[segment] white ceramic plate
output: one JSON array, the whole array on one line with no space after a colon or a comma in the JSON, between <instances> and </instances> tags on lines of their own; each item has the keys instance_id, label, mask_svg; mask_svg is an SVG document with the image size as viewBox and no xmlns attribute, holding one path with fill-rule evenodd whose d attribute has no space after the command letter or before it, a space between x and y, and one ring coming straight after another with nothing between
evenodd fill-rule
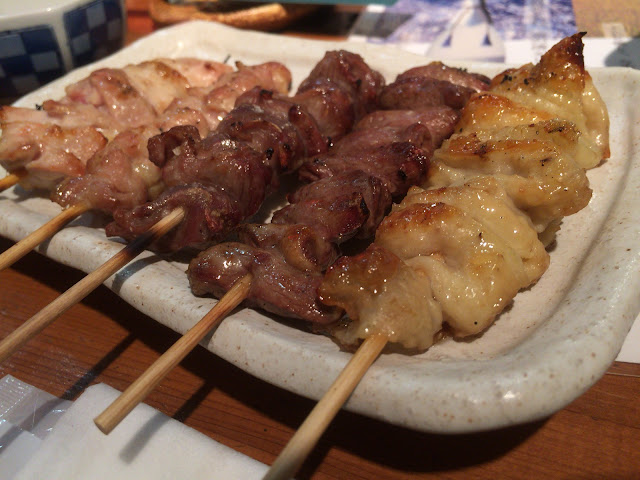
<instances>
[{"instance_id":1,"label":"white ceramic plate","mask_svg":"<svg viewBox=\"0 0 640 480\"><path fill-rule=\"evenodd\" d=\"M444 341L422 355L385 354L375 363L349 401L347 408L379 419L420 430L436 432L470 432L536 420L556 412L589 388L612 363L640 307L640 154L640 112L633 107L640 104L639 71L613 68L591 72L610 110L612 158L589 173L595 195L588 207L563 222L549 270L537 285L516 297L513 307L503 314L485 334L471 341ZM47 98L60 98L64 86L87 75L89 71L103 65L119 66L161 56L194 56L222 60L228 57L250 63L276 59L287 64L298 83L328 49L344 48L361 53L370 64L391 79L398 73L428 59L392 49L363 44L317 42L242 31L208 23L189 23L159 31L99 63L77 71L21 100L18 105L31 106ZM225 320L212 337L205 341L207 349L262 379L308 397L320 398L351 356L327 338L306 333L253 310L242 310ZM184 332L210 309L215 301L191 296L182 263L164 261L147 252L107 283L115 292L135 307L178 332ZM107 260L121 245L105 239L102 228L92 228L96 221L89 214L59 233L41 249L48 257L88 272ZM0 234L17 240L60 210L46 199L29 196L18 189L0 194ZM492 75L504 67L485 64L468 67Z\"/></svg>"}]
</instances>

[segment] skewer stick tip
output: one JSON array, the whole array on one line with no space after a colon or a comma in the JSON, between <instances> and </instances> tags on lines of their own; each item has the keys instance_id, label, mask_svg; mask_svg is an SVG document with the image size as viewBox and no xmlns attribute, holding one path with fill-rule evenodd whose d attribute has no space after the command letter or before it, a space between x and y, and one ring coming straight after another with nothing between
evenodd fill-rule
<instances>
[{"instance_id":1,"label":"skewer stick tip","mask_svg":"<svg viewBox=\"0 0 640 480\"><path fill-rule=\"evenodd\" d=\"M145 399L170 371L177 366L188 353L192 351L205 336L237 306L246 298L249 292L253 278L251 274L247 274L236 282L233 286L216 304L208 313L158 359L113 402L100 414L94 418L94 422L101 432L108 434L141 402Z\"/></svg>"},{"instance_id":2,"label":"skewer stick tip","mask_svg":"<svg viewBox=\"0 0 640 480\"><path fill-rule=\"evenodd\" d=\"M17 184L23 178L27 175L27 171L25 169L21 169L13 172L5 176L4 178L0 179L0 191L5 190Z\"/></svg>"},{"instance_id":3,"label":"skewer stick tip","mask_svg":"<svg viewBox=\"0 0 640 480\"><path fill-rule=\"evenodd\" d=\"M388 337L381 335L373 335L366 338L359 348L323 397L317 404L280 454L262 480L290 480L298 470L330 423L388 342Z\"/></svg>"}]
</instances>

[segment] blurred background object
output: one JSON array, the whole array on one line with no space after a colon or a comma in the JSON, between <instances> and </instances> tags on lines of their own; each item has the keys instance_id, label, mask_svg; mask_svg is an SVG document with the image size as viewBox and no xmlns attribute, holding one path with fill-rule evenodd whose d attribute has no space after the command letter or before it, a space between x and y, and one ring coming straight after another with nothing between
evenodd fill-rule
<instances>
[{"instance_id":1,"label":"blurred background object","mask_svg":"<svg viewBox=\"0 0 640 480\"><path fill-rule=\"evenodd\" d=\"M161 26L192 20L205 20L214 21L239 28L267 31L272 31L280 29L305 16L317 10L318 6L311 4L253 2L205 0L149 0L149 14L155 23Z\"/></svg>"},{"instance_id":2,"label":"blurred background object","mask_svg":"<svg viewBox=\"0 0 640 480\"><path fill-rule=\"evenodd\" d=\"M0 103L9 103L73 69L92 62L118 50L123 46L126 28L126 12L124 0L22 0L0 2Z\"/></svg>"},{"instance_id":3,"label":"blurred background object","mask_svg":"<svg viewBox=\"0 0 640 480\"><path fill-rule=\"evenodd\" d=\"M475 59L499 62L504 62L505 56L504 45L500 35L494 27L490 14L487 8L485 0L465 0L460 9L444 32L439 35L431 44L426 54L435 58L460 59Z\"/></svg>"},{"instance_id":4,"label":"blurred background object","mask_svg":"<svg viewBox=\"0 0 640 480\"><path fill-rule=\"evenodd\" d=\"M635 0L399 0L391 6L370 5L360 14L351 30L349 40L381 44L392 44L409 51L445 60L496 61L512 64L536 62L541 54L562 38L580 31L588 32L585 38L585 62L588 67L607 66L627 66L640 68L640 39L640 1Z\"/></svg>"}]
</instances>

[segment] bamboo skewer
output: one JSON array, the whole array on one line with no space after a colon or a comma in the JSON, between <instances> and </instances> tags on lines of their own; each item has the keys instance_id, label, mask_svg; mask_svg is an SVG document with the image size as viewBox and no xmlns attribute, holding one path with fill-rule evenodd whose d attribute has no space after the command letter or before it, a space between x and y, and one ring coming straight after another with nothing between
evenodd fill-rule
<instances>
[{"instance_id":1,"label":"bamboo skewer","mask_svg":"<svg viewBox=\"0 0 640 480\"><path fill-rule=\"evenodd\" d=\"M340 374L323 397L317 404L277 458L262 480L290 480L298 470L330 423L356 387L364 375L386 345L388 338L382 335L373 335L366 338Z\"/></svg>"},{"instance_id":2,"label":"bamboo skewer","mask_svg":"<svg viewBox=\"0 0 640 480\"><path fill-rule=\"evenodd\" d=\"M251 286L252 275L248 274L236 282L233 286L207 314L158 359L111 404L99 415L94 419L94 423L103 433L108 434L117 426L136 405L145 399L148 395L172 369L176 367L185 356L195 348L202 339L237 306L245 299Z\"/></svg>"},{"instance_id":3,"label":"bamboo skewer","mask_svg":"<svg viewBox=\"0 0 640 480\"><path fill-rule=\"evenodd\" d=\"M112 275L142 252L147 245L165 234L182 221L185 215L184 209L180 207L174 210L143 234L130 243L94 271L85 277L36 314L15 330L0 342L0 363L7 359L15 351L68 309L80 301Z\"/></svg>"},{"instance_id":4,"label":"bamboo skewer","mask_svg":"<svg viewBox=\"0 0 640 480\"><path fill-rule=\"evenodd\" d=\"M0 271L10 266L32 250L38 245L54 234L67 223L91 208L87 203L81 203L73 206L66 209L43 225L19 241L0 255Z\"/></svg>"},{"instance_id":5,"label":"bamboo skewer","mask_svg":"<svg viewBox=\"0 0 640 480\"><path fill-rule=\"evenodd\" d=\"M27 171L24 169L19 169L14 172L7 175L4 178L0 179L0 191L5 190L17 184L21 179L27 175Z\"/></svg>"}]
</instances>

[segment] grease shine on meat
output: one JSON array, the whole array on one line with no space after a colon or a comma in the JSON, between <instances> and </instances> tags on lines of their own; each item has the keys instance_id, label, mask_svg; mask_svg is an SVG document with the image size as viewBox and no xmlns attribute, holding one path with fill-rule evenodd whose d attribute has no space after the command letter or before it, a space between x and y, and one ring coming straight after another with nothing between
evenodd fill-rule
<instances>
[{"instance_id":1,"label":"grease shine on meat","mask_svg":"<svg viewBox=\"0 0 640 480\"><path fill-rule=\"evenodd\" d=\"M344 345L354 345L371 334L382 334L404 348L420 351L429 348L444 329L457 337L476 335L487 328L520 290L534 284L547 268L550 258L544 247L552 243L562 217L578 212L592 197L585 169L594 167L609 156L607 110L584 67L581 35L577 34L561 41L542 57L539 63L504 72L493 79L490 91L473 96L465 108L455 134L434 153L428 176L421 188L415 187L380 225L374 243L361 255L339 259L329 270L318 292L324 304L345 310L348 316L331 328L331 333Z\"/></svg>"}]
</instances>

